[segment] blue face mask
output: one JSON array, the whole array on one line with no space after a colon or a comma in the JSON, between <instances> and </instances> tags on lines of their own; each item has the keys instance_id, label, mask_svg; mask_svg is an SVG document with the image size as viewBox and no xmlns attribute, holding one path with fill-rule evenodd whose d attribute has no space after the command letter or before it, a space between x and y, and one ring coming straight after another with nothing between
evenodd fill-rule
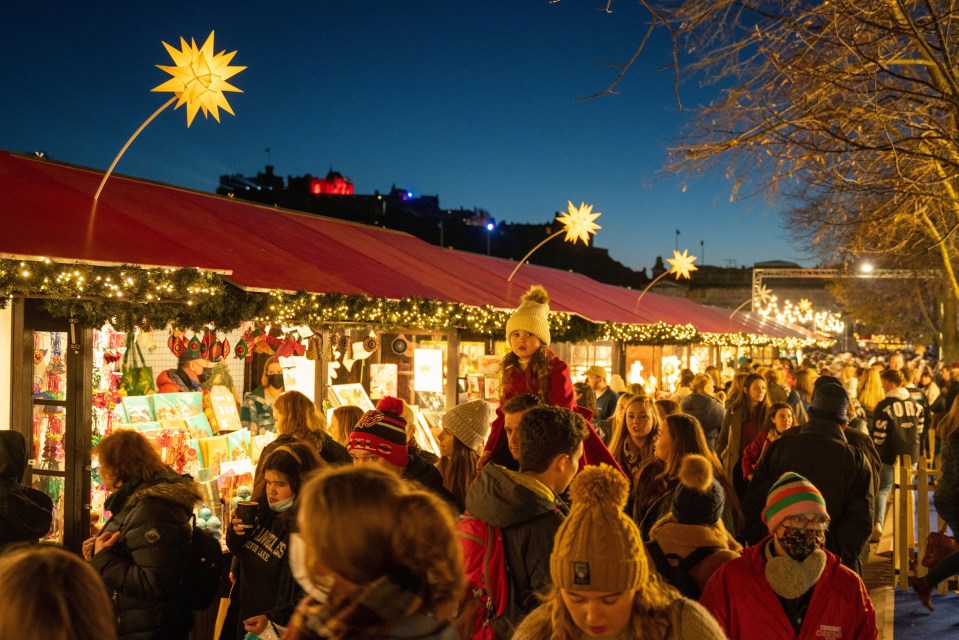
<instances>
[{"instance_id":1,"label":"blue face mask","mask_svg":"<svg viewBox=\"0 0 959 640\"><path fill-rule=\"evenodd\" d=\"M275 502L269 502L270 508L275 512L282 512L287 510L292 507L293 503L293 497L283 500Z\"/></svg>"}]
</instances>

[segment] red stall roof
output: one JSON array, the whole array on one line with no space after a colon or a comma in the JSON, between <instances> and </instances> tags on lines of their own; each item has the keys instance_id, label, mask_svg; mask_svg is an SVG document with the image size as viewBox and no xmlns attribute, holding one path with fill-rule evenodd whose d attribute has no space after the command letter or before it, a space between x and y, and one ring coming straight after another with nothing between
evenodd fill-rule
<instances>
[{"instance_id":1,"label":"red stall roof","mask_svg":"<svg viewBox=\"0 0 959 640\"><path fill-rule=\"evenodd\" d=\"M395 299L418 297L507 309L517 306L520 295L532 284L541 284L550 292L552 310L570 312L595 322L691 324L702 333L752 333L778 338L807 336L771 321L760 322L741 313L730 319L728 310L704 306L685 299L649 293L637 307L638 291L603 284L579 274L528 264L521 266L512 282L506 282L515 261L439 248L405 233L276 208L113 174L95 206L92 197L103 175L99 171L0 151L0 208L4 231L0 237L0 253L7 257L46 258L67 261L198 268L222 272L236 285L253 290L305 290L312 293L364 294L373 297Z\"/></svg>"}]
</instances>

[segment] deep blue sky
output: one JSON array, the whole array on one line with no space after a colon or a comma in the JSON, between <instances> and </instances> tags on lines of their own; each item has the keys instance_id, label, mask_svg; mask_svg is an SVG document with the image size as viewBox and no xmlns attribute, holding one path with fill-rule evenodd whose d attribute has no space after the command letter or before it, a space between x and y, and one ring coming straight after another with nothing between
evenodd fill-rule
<instances>
[{"instance_id":1,"label":"deep blue sky","mask_svg":"<svg viewBox=\"0 0 959 640\"><path fill-rule=\"evenodd\" d=\"M803 253L788 242L775 209L763 201L729 202L730 185L721 179L659 177L667 147L677 139L687 116L675 102L667 46L657 40L620 86L620 94L579 102L573 100L604 88L614 72L598 62L627 60L646 27L639 3L617 2L612 16L597 10L600 0L396 0L335 2L45 2L38 0L7 5L0 29L0 148L21 152L44 151L54 159L105 169L128 136L171 95L149 92L169 76L154 66L173 64L160 41L179 47L180 36L202 43L212 28L217 50L238 51L233 63L249 67L231 80L246 93L227 95L237 117L223 114L221 124L199 117L188 130L184 110L167 110L142 133L118 165L117 172L212 192L222 173L256 174L270 158L279 175L323 174L332 167L353 180L358 194L388 190L394 183L418 193L439 195L442 207L486 208L495 218L513 222L546 222L570 200L593 204L602 227L594 243L631 268L651 267L657 255L670 256L680 228L679 246L698 256L705 240L705 263L747 265L772 258L803 261ZM691 81L680 86L684 105L689 108L710 98Z\"/></svg>"}]
</instances>

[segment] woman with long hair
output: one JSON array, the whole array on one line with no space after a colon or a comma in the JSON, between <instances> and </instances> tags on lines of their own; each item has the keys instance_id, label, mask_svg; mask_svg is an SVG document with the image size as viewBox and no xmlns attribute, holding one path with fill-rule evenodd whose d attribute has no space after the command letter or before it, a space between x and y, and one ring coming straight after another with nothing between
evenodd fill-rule
<instances>
[{"instance_id":1,"label":"woman with long hair","mask_svg":"<svg viewBox=\"0 0 959 640\"><path fill-rule=\"evenodd\" d=\"M581 640L585 638L615 638L619 640L716 640L726 637L716 622L697 602L685 598L663 580L649 565L641 536L634 522L622 512L630 489L624 478L609 466L587 467L575 477L570 488L572 507L556 534L549 567L553 587L540 606L526 617L513 636L513 640Z\"/></svg>"},{"instance_id":2,"label":"woman with long hair","mask_svg":"<svg viewBox=\"0 0 959 640\"><path fill-rule=\"evenodd\" d=\"M723 518L728 530L736 534L742 527L742 513L737 499L732 493L732 486L723 474L718 458L709 446L701 426L693 416L682 414L669 415L655 440L654 455L640 470L634 484L633 516L645 538L654 522L671 510L673 492L679 484L679 471L685 455L696 454L704 457L712 463L714 474L728 495Z\"/></svg>"},{"instance_id":3,"label":"woman with long hair","mask_svg":"<svg viewBox=\"0 0 959 640\"><path fill-rule=\"evenodd\" d=\"M653 399L649 397L637 397L627 401L624 407L623 420L619 428L614 431L611 437L610 452L623 470L634 480L640 467L653 456L653 446L661 424L660 414Z\"/></svg>"},{"instance_id":4,"label":"woman with long hair","mask_svg":"<svg viewBox=\"0 0 959 640\"><path fill-rule=\"evenodd\" d=\"M872 433L875 420L874 414L876 407L885 397L885 392L882 386L879 371L873 367L869 367L864 370L858 386L857 400L864 413L868 433Z\"/></svg>"},{"instance_id":5,"label":"woman with long hair","mask_svg":"<svg viewBox=\"0 0 959 640\"><path fill-rule=\"evenodd\" d=\"M744 380L751 374L747 371L738 371L730 381L726 396L725 405L727 412L734 406L740 402L743 391Z\"/></svg>"},{"instance_id":6,"label":"woman with long hair","mask_svg":"<svg viewBox=\"0 0 959 640\"><path fill-rule=\"evenodd\" d=\"M344 405L333 410L329 428L330 436L337 442L345 447L348 442L349 436L353 429L365 412L361 407L354 405Z\"/></svg>"},{"instance_id":7,"label":"woman with long hair","mask_svg":"<svg viewBox=\"0 0 959 640\"><path fill-rule=\"evenodd\" d=\"M185 584L192 542L191 516L202 495L199 485L187 477L181 476L164 464L159 454L141 433L130 430L117 430L101 440L94 451L98 458L103 486L110 494L104 504L111 516L98 535L83 542L83 555L100 575L112 599L118 627L118 638L143 639L166 638L185 640L193 626L193 615L188 601Z\"/></svg>"},{"instance_id":8,"label":"woman with long hair","mask_svg":"<svg viewBox=\"0 0 959 640\"><path fill-rule=\"evenodd\" d=\"M741 463L743 475L747 480L751 480L756 467L770 444L776 440L787 430L796 426L796 417L790 404L783 402L773 403L769 408L763 430L744 450Z\"/></svg>"},{"instance_id":9,"label":"woman with long hair","mask_svg":"<svg viewBox=\"0 0 959 640\"><path fill-rule=\"evenodd\" d=\"M457 635L450 622L464 590L463 561L450 510L439 498L400 479L397 475L371 465L330 468L319 473L303 489L298 524L305 546L305 568L314 580L327 580L332 584L328 602L322 604L310 595L299 604L287 631L286 640L323 640L416 638L422 640L456 640Z\"/></svg>"},{"instance_id":10,"label":"woman with long hair","mask_svg":"<svg viewBox=\"0 0 959 640\"><path fill-rule=\"evenodd\" d=\"M949 411L937 425L937 430L941 443L941 475L934 492L934 503L937 512L948 524L955 538L959 529L959 434L959 396L954 401ZM946 557L929 570L926 576L915 580L914 587L921 602L929 609L933 609L931 598L936 586L943 580L959 572L959 551Z\"/></svg>"},{"instance_id":11,"label":"woman with long hair","mask_svg":"<svg viewBox=\"0 0 959 640\"><path fill-rule=\"evenodd\" d=\"M314 447L304 442L293 442L276 447L260 464L265 482L254 487L252 500L258 503L253 529L246 529L239 518L233 518L227 533L227 545L237 560L236 580L231 606L235 610L237 625L231 637L226 629L221 637L244 638L248 632L258 635L273 625L286 626L297 602L303 595L303 591L293 578L287 551L290 546L290 536L295 526L302 486L311 472L318 468L320 464Z\"/></svg>"},{"instance_id":12,"label":"woman with long hair","mask_svg":"<svg viewBox=\"0 0 959 640\"><path fill-rule=\"evenodd\" d=\"M490 429L489 405L482 399L458 405L446 413L443 418L443 426L437 438L441 456L437 466L443 477L443 485L451 494L460 513L465 511L466 494L476 475L475 470L479 455Z\"/></svg>"},{"instance_id":13,"label":"woman with long hair","mask_svg":"<svg viewBox=\"0 0 959 640\"><path fill-rule=\"evenodd\" d=\"M352 461L345 447L339 444L327 431L326 421L311 399L297 391L289 391L277 398L273 405L273 410L278 437L264 448L261 456L268 453L277 446L288 443L293 439L312 444L323 461L330 464L348 464Z\"/></svg>"},{"instance_id":14,"label":"woman with long hair","mask_svg":"<svg viewBox=\"0 0 959 640\"><path fill-rule=\"evenodd\" d=\"M612 443L613 435L623 428L623 422L626 405L634 398L643 396L645 394L636 394L628 392L619 395L613 414L607 419L598 421L595 427L597 432L609 447Z\"/></svg>"},{"instance_id":15,"label":"woman with long hair","mask_svg":"<svg viewBox=\"0 0 959 640\"><path fill-rule=\"evenodd\" d=\"M738 396L738 400L727 411L717 444L726 479L730 481L735 488L735 493L741 502L745 492L747 482L738 471L744 450L762 430L762 426L765 422L768 409L771 404L767 392L767 384L763 376L757 373L751 373L744 379L742 392Z\"/></svg>"}]
</instances>

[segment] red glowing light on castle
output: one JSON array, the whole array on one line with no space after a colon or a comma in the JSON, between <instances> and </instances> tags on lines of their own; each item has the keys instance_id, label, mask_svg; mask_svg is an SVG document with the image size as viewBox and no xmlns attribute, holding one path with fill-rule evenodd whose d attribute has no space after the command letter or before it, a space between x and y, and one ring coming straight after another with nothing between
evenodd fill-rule
<instances>
[{"instance_id":1,"label":"red glowing light on castle","mask_svg":"<svg viewBox=\"0 0 959 640\"><path fill-rule=\"evenodd\" d=\"M354 195L354 185L350 180L338 172L330 170L325 178L311 178L309 184L309 192L315 195Z\"/></svg>"}]
</instances>

